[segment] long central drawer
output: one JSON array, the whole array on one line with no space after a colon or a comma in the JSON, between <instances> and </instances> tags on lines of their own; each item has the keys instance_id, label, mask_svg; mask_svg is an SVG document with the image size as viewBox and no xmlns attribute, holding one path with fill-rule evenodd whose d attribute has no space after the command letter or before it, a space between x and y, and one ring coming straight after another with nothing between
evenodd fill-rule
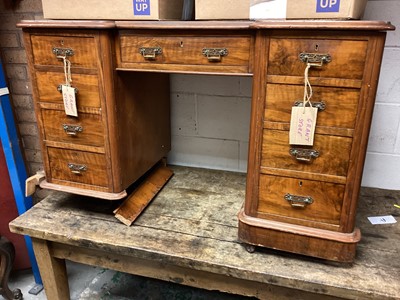
<instances>
[{"instance_id":1,"label":"long central drawer","mask_svg":"<svg viewBox=\"0 0 400 300\"><path fill-rule=\"evenodd\" d=\"M121 32L117 45L117 63L119 68L155 69L175 71L185 71L202 70L206 72L220 71L230 73L250 73L250 62L252 39L251 35L234 35L230 36L224 35L198 35L194 36L186 35L174 35L163 33L135 33Z\"/></svg>"}]
</instances>

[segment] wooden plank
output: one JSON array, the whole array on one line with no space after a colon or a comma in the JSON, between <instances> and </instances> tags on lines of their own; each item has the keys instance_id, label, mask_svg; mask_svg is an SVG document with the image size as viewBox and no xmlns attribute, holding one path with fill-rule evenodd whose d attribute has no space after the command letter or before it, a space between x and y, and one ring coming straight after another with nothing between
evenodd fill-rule
<instances>
[{"instance_id":1,"label":"wooden plank","mask_svg":"<svg viewBox=\"0 0 400 300\"><path fill-rule=\"evenodd\" d=\"M114 212L116 218L129 227L133 223L157 194L173 175L173 171L169 168L164 166L159 166L146 177L145 181L140 184Z\"/></svg>"},{"instance_id":2,"label":"wooden plank","mask_svg":"<svg viewBox=\"0 0 400 300\"><path fill-rule=\"evenodd\" d=\"M296 289L295 290L277 286L271 283L265 284L246 279L246 280L234 278L227 279L226 277L220 274L214 274L207 272L194 270L189 267L179 267L175 265L153 260L132 258L128 256L117 255L107 252L101 252L88 249L81 249L71 246L67 246L58 244L54 244L52 248L55 257L71 260L77 262L116 270L127 273L158 279L205 289L249 296L257 297L257 299L280 300L328 300L341 299L333 296L326 296L321 299L322 295Z\"/></svg>"},{"instance_id":3,"label":"wooden plank","mask_svg":"<svg viewBox=\"0 0 400 300\"><path fill-rule=\"evenodd\" d=\"M358 223L363 235L358 247L355 262L351 265L339 265L320 260L260 248L254 253L248 253L238 241L237 214L243 204L246 178L245 174L173 166L174 175L168 183L140 216L133 225L128 227L118 221L112 213L117 202L96 199L63 193L55 193L40 202L24 215L11 222L12 231L59 243L97 251L115 256L122 255L128 257L163 263L179 267L189 267L194 271L204 271L216 276L226 276L227 282L235 279L247 280L261 285L292 289L295 293L300 290L350 299L396 299L400 297L400 288L398 281L400 243L395 243L400 229L400 224L376 226L370 225L365 216L388 214L396 214L397 209L392 205L400 196L399 191L383 191L372 189L363 189L360 199Z\"/></svg>"}]
</instances>

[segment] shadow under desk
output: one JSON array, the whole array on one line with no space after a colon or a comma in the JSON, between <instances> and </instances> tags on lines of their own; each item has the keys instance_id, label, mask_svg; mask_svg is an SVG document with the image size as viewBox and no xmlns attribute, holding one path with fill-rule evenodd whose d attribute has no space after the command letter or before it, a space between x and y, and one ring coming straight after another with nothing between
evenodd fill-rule
<instances>
[{"instance_id":1,"label":"shadow under desk","mask_svg":"<svg viewBox=\"0 0 400 300\"><path fill-rule=\"evenodd\" d=\"M68 279L66 273L65 260L112 269L124 272L178 283L195 287L257 297L263 299L400 299L400 262L399 223L391 225L371 225L366 216L392 215L398 216L400 210L392 205L400 199L400 192L365 188L361 192L357 220L362 233L362 239L357 248L357 257L353 264L342 264L261 248L250 254L238 240L237 215L244 201L246 178L245 174L213 170L171 166L175 175L130 228L119 222L112 213L117 203L58 192L54 192L27 212L10 223L12 232L31 236L48 299L69 299Z\"/></svg>"}]
</instances>

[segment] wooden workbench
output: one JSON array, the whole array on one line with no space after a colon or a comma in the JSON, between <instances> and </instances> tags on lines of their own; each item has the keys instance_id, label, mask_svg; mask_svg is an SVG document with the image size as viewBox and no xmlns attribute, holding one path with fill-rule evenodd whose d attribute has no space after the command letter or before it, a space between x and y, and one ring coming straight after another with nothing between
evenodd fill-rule
<instances>
[{"instance_id":1,"label":"wooden workbench","mask_svg":"<svg viewBox=\"0 0 400 300\"><path fill-rule=\"evenodd\" d=\"M400 299L400 265L399 224L372 226L365 217L375 215L399 215L399 209L393 206L399 193L372 189L363 189L359 207L358 223L363 235L354 264L334 264L324 261L260 248L254 253L248 253L237 239L237 214L244 200L245 186L245 174L178 167L173 167L175 175L131 228L122 224L111 214L117 203L63 193L54 193L9 224L13 232L31 236L48 299L69 299L68 281L65 269L65 259L88 264L211 290L217 290L268 299Z\"/></svg>"}]
</instances>

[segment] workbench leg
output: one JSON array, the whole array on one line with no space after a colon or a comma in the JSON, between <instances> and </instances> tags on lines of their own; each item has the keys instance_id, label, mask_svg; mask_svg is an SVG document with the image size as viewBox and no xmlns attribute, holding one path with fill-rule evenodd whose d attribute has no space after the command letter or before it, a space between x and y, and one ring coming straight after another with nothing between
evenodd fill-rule
<instances>
[{"instance_id":1,"label":"workbench leg","mask_svg":"<svg viewBox=\"0 0 400 300\"><path fill-rule=\"evenodd\" d=\"M68 280L66 268L65 260L52 257L51 252L48 241L40 239L32 238L32 243L39 269L42 279L45 290L46 295L49 300L69 300L70 298Z\"/></svg>"}]
</instances>

